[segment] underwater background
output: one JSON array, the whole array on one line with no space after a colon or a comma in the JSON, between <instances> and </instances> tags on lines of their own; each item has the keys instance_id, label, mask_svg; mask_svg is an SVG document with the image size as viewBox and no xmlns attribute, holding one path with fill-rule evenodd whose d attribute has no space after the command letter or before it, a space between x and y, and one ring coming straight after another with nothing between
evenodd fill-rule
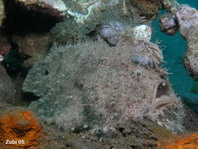
<instances>
[{"instance_id":1,"label":"underwater background","mask_svg":"<svg viewBox=\"0 0 198 149\"><path fill-rule=\"evenodd\" d=\"M176 149L182 148L197 149L198 145L198 65L198 43L198 0L30 0L0 0L0 134L0 149L19 149L23 148L50 149ZM187 60L191 60L190 55L194 57L192 66L196 66L195 74L188 66ZM192 33L188 34L191 29Z\"/></svg>"},{"instance_id":2,"label":"underwater background","mask_svg":"<svg viewBox=\"0 0 198 149\"><path fill-rule=\"evenodd\" d=\"M168 69L169 74L170 72L169 78L173 88L176 94L181 97L182 100L187 104L194 110L198 112L198 107L197 109L198 101L198 83L191 78L185 69L184 64L183 58L187 49L187 43L185 39L180 35L179 30L175 36L170 36L160 31L159 24L159 18L158 18L153 21L153 25L154 31L152 39L155 42L159 42L162 47L162 49L164 57L164 62L165 62L163 67ZM186 4L198 9L198 0L179 0L177 1L181 4ZM166 12L168 12L161 9L160 13L162 14Z\"/></svg>"}]
</instances>

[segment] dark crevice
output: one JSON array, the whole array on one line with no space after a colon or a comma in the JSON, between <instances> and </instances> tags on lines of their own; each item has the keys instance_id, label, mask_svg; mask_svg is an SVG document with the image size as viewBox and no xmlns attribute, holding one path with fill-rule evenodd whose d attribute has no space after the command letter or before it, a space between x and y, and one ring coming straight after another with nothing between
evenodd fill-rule
<instances>
[{"instance_id":1,"label":"dark crevice","mask_svg":"<svg viewBox=\"0 0 198 149\"><path fill-rule=\"evenodd\" d=\"M163 80L158 86L156 94L156 98L161 98L159 97L169 95L170 91L170 86L167 81L168 80Z\"/></svg>"},{"instance_id":2,"label":"dark crevice","mask_svg":"<svg viewBox=\"0 0 198 149\"><path fill-rule=\"evenodd\" d=\"M3 23L3 26L8 34L11 35L15 33L21 34L32 33L38 33L47 32L53 27L54 27L57 22L59 22L63 21L63 17L61 17L59 12L57 11L59 10L51 9L44 9L40 6L36 5L25 6L21 3L16 3L16 1L14 0L4 0L5 11L6 17Z\"/></svg>"},{"instance_id":3,"label":"dark crevice","mask_svg":"<svg viewBox=\"0 0 198 149\"><path fill-rule=\"evenodd\" d=\"M40 97L37 96L30 92L24 92L23 95L23 99L24 99L28 102L30 102L38 100Z\"/></svg>"},{"instance_id":4,"label":"dark crevice","mask_svg":"<svg viewBox=\"0 0 198 149\"><path fill-rule=\"evenodd\" d=\"M4 60L0 63L6 68L8 74L13 81L15 85L16 92L16 96L15 98L16 104L22 104L26 103L27 104L31 103L31 101L34 101L39 99L40 98L31 93L23 93L22 90L22 85L28 72L27 68L23 68L23 62L29 58L31 57L19 51L19 46L15 43L12 40L13 35L17 35L24 36L27 34L34 33L34 34L39 33L46 33L50 31L58 22L64 21L64 17L62 16L58 10L54 9L50 6L44 5L46 6L42 6L37 4L32 4L25 6L23 2L18 2L15 0L3 0L5 11L5 18L3 21L2 28L0 29L1 33L2 36L7 38L8 42L11 46L11 50L4 56ZM47 70L46 72L46 76L48 74Z\"/></svg>"},{"instance_id":5,"label":"dark crevice","mask_svg":"<svg viewBox=\"0 0 198 149\"><path fill-rule=\"evenodd\" d=\"M29 58L30 58L30 56L23 54L25 53L19 52L19 48L17 44L12 41L12 35L16 34L21 36L25 36L26 34L33 33L43 33L48 32L50 31L52 27L54 27L57 22L61 22L64 18L60 14L59 10L54 9L50 6L46 6L45 10L43 7L33 4L32 5L24 6L24 4L19 2L16 2L16 0L3 0L5 11L5 18L3 21L3 27L0 31L2 36L6 37L12 48L11 49L8 54L4 57L2 64L6 69L8 73L9 76L13 79L15 79L19 73L27 74L26 70L22 67L23 62Z\"/></svg>"}]
</instances>

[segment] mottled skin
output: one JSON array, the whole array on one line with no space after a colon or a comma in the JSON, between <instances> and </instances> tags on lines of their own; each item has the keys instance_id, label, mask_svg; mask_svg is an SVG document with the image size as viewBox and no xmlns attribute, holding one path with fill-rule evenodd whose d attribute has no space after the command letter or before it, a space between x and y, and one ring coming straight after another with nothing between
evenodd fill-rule
<instances>
[{"instance_id":1,"label":"mottled skin","mask_svg":"<svg viewBox=\"0 0 198 149\"><path fill-rule=\"evenodd\" d=\"M166 108L174 106L177 108L176 113L181 114L178 109L182 111L182 108L180 102L174 94L169 84L169 82L164 79L166 76L159 71L151 69L147 69L132 62L131 57L135 54L139 54L144 51L141 46L135 45L135 47L132 39L128 39L116 46L110 46L103 41L87 42L79 43L75 45L70 45L59 47L53 47L47 57L43 60L34 65L33 69L29 71L23 86L23 90L26 92L31 92L41 97L39 100L31 103L30 108L36 112L43 120L49 123L55 123L56 126L65 130L75 129L81 126L88 125L95 134L101 131L105 133L114 131L116 124L124 123L131 119L139 118L145 116L158 121L163 121L162 124L166 124L170 129L178 131L182 129L179 124L176 124L177 118L182 119L183 116L175 117L174 113L170 114L168 110L165 114ZM147 48L151 48L145 55L151 56L151 62L153 57L154 63L149 63L147 65L152 67L162 58L159 49L155 49L154 44L146 43ZM141 71L141 75L138 79L135 75L137 71ZM168 124L167 120L172 121L171 126ZM134 49L138 46L139 53ZM158 115L163 115L159 120ZM138 44L143 44L143 40ZM167 114L168 118L163 116Z\"/></svg>"}]
</instances>

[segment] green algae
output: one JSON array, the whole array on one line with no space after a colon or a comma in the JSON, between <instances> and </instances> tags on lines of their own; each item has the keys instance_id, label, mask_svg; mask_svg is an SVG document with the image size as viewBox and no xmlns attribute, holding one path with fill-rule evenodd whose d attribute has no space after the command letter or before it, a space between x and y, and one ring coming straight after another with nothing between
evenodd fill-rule
<instances>
[{"instance_id":1,"label":"green algae","mask_svg":"<svg viewBox=\"0 0 198 149\"><path fill-rule=\"evenodd\" d=\"M195 94L198 94L198 82L195 82L192 87L191 92Z\"/></svg>"}]
</instances>

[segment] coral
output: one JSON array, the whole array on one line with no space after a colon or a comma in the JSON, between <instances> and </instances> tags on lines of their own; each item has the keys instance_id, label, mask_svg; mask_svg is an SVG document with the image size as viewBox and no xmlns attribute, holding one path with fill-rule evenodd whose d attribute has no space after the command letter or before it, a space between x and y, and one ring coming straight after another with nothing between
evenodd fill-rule
<instances>
[{"instance_id":1,"label":"coral","mask_svg":"<svg viewBox=\"0 0 198 149\"><path fill-rule=\"evenodd\" d=\"M89 18L92 14L94 10L96 10L101 7L102 3L100 0L96 0L82 1L78 1L73 0L69 1L65 1L66 4L68 8L67 13L75 17L77 22L78 23L83 24L85 20Z\"/></svg>"},{"instance_id":2,"label":"coral","mask_svg":"<svg viewBox=\"0 0 198 149\"><path fill-rule=\"evenodd\" d=\"M34 115L32 111L27 110L17 108L19 109L13 109L6 112L1 115L0 120L0 124L2 132L0 138L5 143L6 140L12 140L17 141L16 145L14 142L13 146L18 146L29 147L37 145L37 140L41 133L41 127L37 119Z\"/></svg>"},{"instance_id":3,"label":"coral","mask_svg":"<svg viewBox=\"0 0 198 149\"><path fill-rule=\"evenodd\" d=\"M98 16L106 16L108 15L104 14L110 10L113 12L111 13L109 13L108 17L104 17L104 19L111 17L116 14L117 15L121 16L125 16L127 19L132 18L134 18L134 13L133 11L135 8L129 0L94 0L84 1L86 0L78 1L72 0L70 1L65 1L65 3L68 9L65 12L66 15L74 17L78 25L84 25L91 20L99 21L97 20ZM91 22L94 23L94 22L95 21Z\"/></svg>"},{"instance_id":4,"label":"coral","mask_svg":"<svg viewBox=\"0 0 198 149\"><path fill-rule=\"evenodd\" d=\"M143 25L136 26L132 29L133 35L135 39L139 39L143 40L144 39L150 41L151 39L152 31L150 26L146 25L143 24Z\"/></svg>"},{"instance_id":5,"label":"coral","mask_svg":"<svg viewBox=\"0 0 198 149\"><path fill-rule=\"evenodd\" d=\"M159 67L159 64L163 62L163 56L161 51L157 45L145 40L136 40L135 43L135 45L132 50L133 51L131 59L133 59L131 60L141 66L145 66L147 68L155 69Z\"/></svg>"},{"instance_id":6,"label":"coral","mask_svg":"<svg viewBox=\"0 0 198 149\"><path fill-rule=\"evenodd\" d=\"M72 16L75 18L77 24L80 25L86 24L87 22L88 21L99 15L101 15L105 13L102 13L110 8L108 7L115 7L115 6L120 4L120 2L118 1L110 2L112 1L105 2L101 0L90 0L88 1L65 1L66 5L67 5L68 9L66 12L67 15ZM96 15L97 13L98 15Z\"/></svg>"},{"instance_id":7,"label":"coral","mask_svg":"<svg viewBox=\"0 0 198 149\"><path fill-rule=\"evenodd\" d=\"M197 149L198 145L198 134L196 133L192 134L187 134L176 136L178 137L173 137L167 141L162 142L164 143L159 143L158 147L160 147L160 149Z\"/></svg>"},{"instance_id":8,"label":"coral","mask_svg":"<svg viewBox=\"0 0 198 149\"><path fill-rule=\"evenodd\" d=\"M23 85L23 92L31 92L40 97L40 99L31 103L29 108L36 112L40 118L48 123L54 123L56 126L65 130L74 130L77 128L84 128L83 126L88 125L88 128L94 132L101 129L107 133L120 123L123 123L131 119L140 118L145 116L153 120L158 120L159 115L165 115L167 107L170 107L169 111L172 112L171 107L174 106L180 108L172 108L175 114L182 109L180 102L174 94L172 90L162 78L162 73L141 67L131 62L131 56L133 52L134 43L131 40L119 45L111 47L103 41L88 41L74 45L56 46L50 49L50 52L45 59L35 64L33 68L29 72ZM178 113L180 119L175 118L177 115L167 115L170 117L163 117L176 125L180 126L182 117L182 113ZM136 79L133 74L137 69L141 71L143 76L140 80ZM173 131L182 130L174 127ZM154 102L164 100L164 102ZM166 126L170 126L168 122Z\"/></svg>"}]
</instances>

